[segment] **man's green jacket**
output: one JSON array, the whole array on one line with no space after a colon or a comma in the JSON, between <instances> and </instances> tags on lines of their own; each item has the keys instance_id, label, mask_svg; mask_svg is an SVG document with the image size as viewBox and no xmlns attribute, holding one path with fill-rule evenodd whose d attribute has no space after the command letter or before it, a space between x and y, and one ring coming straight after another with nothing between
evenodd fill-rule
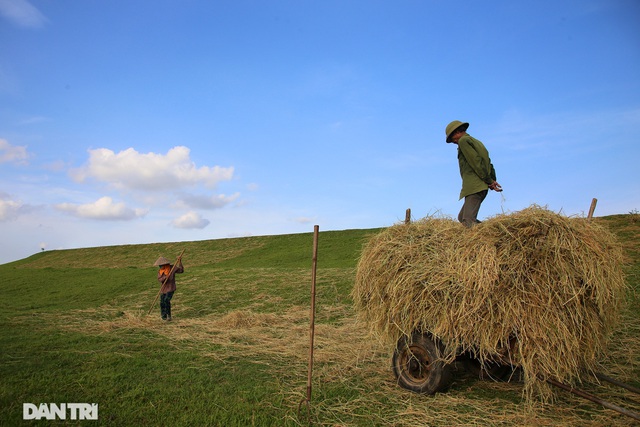
<instances>
[{"instance_id":1,"label":"man's green jacket","mask_svg":"<svg viewBox=\"0 0 640 427\"><path fill-rule=\"evenodd\" d=\"M468 195L487 190L489 185L496 181L496 173L489 157L489 154L482 142L468 135L463 135L458 142L458 157L460 172L462 179L462 189L460 193L460 199Z\"/></svg>"}]
</instances>

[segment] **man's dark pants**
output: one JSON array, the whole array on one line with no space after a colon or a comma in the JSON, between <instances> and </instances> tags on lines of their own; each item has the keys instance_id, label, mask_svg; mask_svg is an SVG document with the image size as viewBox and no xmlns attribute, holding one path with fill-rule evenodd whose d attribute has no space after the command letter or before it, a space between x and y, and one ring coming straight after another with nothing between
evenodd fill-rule
<instances>
[{"instance_id":1,"label":"man's dark pants","mask_svg":"<svg viewBox=\"0 0 640 427\"><path fill-rule=\"evenodd\" d=\"M171 319L171 300L174 293L175 292L167 292L169 293L165 293L161 294L160 300L161 316L163 320Z\"/></svg>"},{"instance_id":2,"label":"man's dark pants","mask_svg":"<svg viewBox=\"0 0 640 427\"><path fill-rule=\"evenodd\" d=\"M467 227L471 227L480 221L477 220L477 217L481 204L488 194L488 190L484 190L477 193L471 194L465 197L464 203L459 213L458 218L459 222L463 223Z\"/></svg>"}]
</instances>

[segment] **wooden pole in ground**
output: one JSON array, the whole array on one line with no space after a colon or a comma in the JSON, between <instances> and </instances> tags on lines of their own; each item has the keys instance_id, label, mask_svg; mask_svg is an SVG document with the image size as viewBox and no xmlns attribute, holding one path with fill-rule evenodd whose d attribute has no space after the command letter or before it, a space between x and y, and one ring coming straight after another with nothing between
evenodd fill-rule
<instances>
[{"instance_id":1,"label":"wooden pole in ground","mask_svg":"<svg viewBox=\"0 0 640 427\"><path fill-rule=\"evenodd\" d=\"M314 341L315 319L315 307L316 285L317 255L319 227L319 225L314 226L313 244L312 267L311 299L310 322L310 344L309 355L308 374L306 392L306 398L301 401L298 408L298 415L299 415L302 404L305 404L307 409L307 416L310 416L310 404L312 392L312 381L313 359Z\"/></svg>"},{"instance_id":2,"label":"wooden pole in ground","mask_svg":"<svg viewBox=\"0 0 640 427\"><path fill-rule=\"evenodd\" d=\"M591 220L596 207L597 202L597 198L593 198L591 203L587 219Z\"/></svg>"},{"instance_id":3,"label":"wooden pole in ground","mask_svg":"<svg viewBox=\"0 0 640 427\"><path fill-rule=\"evenodd\" d=\"M411 221L411 210L409 207L406 211L405 218L405 224L409 224Z\"/></svg>"},{"instance_id":4,"label":"wooden pole in ground","mask_svg":"<svg viewBox=\"0 0 640 427\"><path fill-rule=\"evenodd\" d=\"M158 292L148 312L148 316L150 314L161 293L162 288L163 288L167 281L171 276L179 262L181 262L181 259L185 250L183 249L176 261L172 267L169 274L165 279Z\"/></svg>"}]
</instances>

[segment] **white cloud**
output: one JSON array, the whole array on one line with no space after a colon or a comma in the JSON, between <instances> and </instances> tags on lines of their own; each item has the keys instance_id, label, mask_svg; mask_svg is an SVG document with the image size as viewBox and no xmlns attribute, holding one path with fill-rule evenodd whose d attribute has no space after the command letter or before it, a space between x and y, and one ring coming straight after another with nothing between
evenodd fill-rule
<instances>
[{"instance_id":1,"label":"white cloud","mask_svg":"<svg viewBox=\"0 0 640 427\"><path fill-rule=\"evenodd\" d=\"M22 202L15 200L11 199L7 194L0 193L0 221L7 221L12 220L17 218L22 211L26 208Z\"/></svg>"},{"instance_id":2,"label":"white cloud","mask_svg":"<svg viewBox=\"0 0 640 427\"><path fill-rule=\"evenodd\" d=\"M13 162L19 164L27 164L28 154L25 146L14 146L4 139L0 139L0 163Z\"/></svg>"},{"instance_id":3,"label":"white cloud","mask_svg":"<svg viewBox=\"0 0 640 427\"><path fill-rule=\"evenodd\" d=\"M307 224L315 221L317 219L314 217L298 217L293 219L294 222L302 224Z\"/></svg>"},{"instance_id":4,"label":"white cloud","mask_svg":"<svg viewBox=\"0 0 640 427\"><path fill-rule=\"evenodd\" d=\"M0 0L0 14L9 20L22 27L35 28L41 28L47 21L46 17L36 8L26 0Z\"/></svg>"},{"instance_id":5,"label":"white cloud","mask_svg":"<svg viewBox=\"0 0 640 427\"><path fill-rule=\"evenodd\" d=\"M105 196L92 203L84 204L80 204L64 203L55 205L56 209L70 214L80 218L100 220L132 220L144 216L148 211L144 209L135 209L127 207L123 202L118 203L114 203L112 198Z\"/></svg>"},{"instance_id":6,"label":"white cloud","mask_svg":"<svg viewBox=\"0 0 640 427\"><path fill-rule=\"evenodd\" d=\"M33 125L41 123L49 122L52 120L47 117L39 116L32 116L34 117L29 117L22 120L18 123L19 125L26 126Z\"/></svg>"},{"instance_id":7,"label":"white cloud","mask_svg":"<svg viewBox=\"0 0 640 427\"><path fill-rule=\"evenodd\" d=\"M47 164L42 165L43 169L54 172L60 172L66 169L67 165L64 161L60 160L57 160Z\"/></svg>"},{"instance_id":8,"label":"white cloud","mask_svg":"<svg viewBox=\"0 0 640 427\"><path fill-rule=\"evenodd\" d=\"M632 135L640 124L640 109L618 110L574 113L570 112L558 113L534 116L517 110L506 111L500 121L495 124L492 146L503 147L518 151L531 150L539 152L545 149L556 153L560 150L567 149L574 151L577 147L582 148L587 144L601 146L617 140L616 144L631 143L626 135Z\"/></svg>"},{"instance_id":9,"label":"white cloud","mask_svg":"<svg viewBox=\"0 0 640 427\"><path fill-rule=\"evenodd\" d=\"M209 225L210 221L202 217L199 213L191 211L177 218L172 221L172 225L177 228L188 229L202 229Z\"/></svg>"},{"instance_id":10,"label":"white cloud","mask_svg":"<svg viewBox=\"0 0 640 427\"><path fill-rule=\"evenodd\" d=\"M88 178L94 178L100 181L108 183L119 189L148 190L159 190L174 189L186 186L201 184L211 188L216 186L219 182L230 180L234 171L233 167L207 166L197 167L190 157L190 149L181 145L169 150L166 155L153 153L140 153L132 148L127 149L116 154L111 150L104 148L89 150L89 159L86 165L71 172L72 176L76 181L81 182Z\"/></svg>"},{"instance_id":11,"label":"white cloud","mask_svg":"<svg viewBox=\"0 0 640 427\"><path fill-rule=\"evenodd\" d=\"M21 200L14 199L11 195L0 191L0 222L3 222L17 219L21 215L32 212L37 208L36 206L23 203Z\"/></svg>"},{"instance_id":12,"label":"white cloud","mask_svg":"<svg viewBox=\"0 0 640 427\"><path fill-rule=\"evenodd\" d=\"M234 201L239 197L240 193L236 193L227 197L225 194L207 196L203 195L183 195L181 198L180 204L185 205L191 208L204 209L219 209Z\"/></svg>"}]
</instances>

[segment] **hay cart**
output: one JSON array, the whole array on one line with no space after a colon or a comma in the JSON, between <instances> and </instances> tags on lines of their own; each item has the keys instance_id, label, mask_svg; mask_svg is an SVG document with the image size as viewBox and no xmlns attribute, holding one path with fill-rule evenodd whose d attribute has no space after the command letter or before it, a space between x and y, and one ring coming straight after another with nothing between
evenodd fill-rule
<instances>
[{"instance_id":1,"label":"hay cart","mask_svg":"<svg viewBox=\"0 0 640 427\"><path fill-rule=\"evenodd\" d=\"M451 385L453 378L453 363L448 363L443 359L444 351L444 346L441 341L427 332L415 331L410 337L405 335L400 338L393 353L392 362L393 371L399 385L404 388L414 392L425 394L434 394L445 390ZM506 381L520 378L520 367L514 364L508 356L513 350L515 339L510 341L509 348L505 347L500 353L494 355L491 361L482 363L469 352L461 352L454 360L460 362L472 373L481 379L489 379L497 381ZM548 383L610 409L640 421L640 414L604 400L594 395L552 379L547 379ZM631 392L640 394L640 389L616 380L597 372L596 377L600 380L622 387Z\"/></svg>"},{"instance_id":2,"label":"hay cart","mask_svg":"<svg viewBox=\"0 0 640 427\"><path fill-rule=\"evenodd\" d=\"M521 211L493 217L470 229L449 218L428 217L411 223L409 209L405 223L386 228L372 237L363 248L352 294L358 316L376 334L397 343L393 356L393 369L399 386L418 393L433 394L447 389L452 382L454 362L460 361L480 377L497 380L524 378L524 393L529 398L553 385L640 420L640 414L626 410L561 382L580 379L580 372L594 372L595 360L607 346L608 334L617 323L619 310L625 297L625 278L621 267L623 259L622 247L610 231L588 218L569 218L536 205ZM598 380L607 381L636 393L640 390L596 373Z\"/></svg>"}]
</instances>

